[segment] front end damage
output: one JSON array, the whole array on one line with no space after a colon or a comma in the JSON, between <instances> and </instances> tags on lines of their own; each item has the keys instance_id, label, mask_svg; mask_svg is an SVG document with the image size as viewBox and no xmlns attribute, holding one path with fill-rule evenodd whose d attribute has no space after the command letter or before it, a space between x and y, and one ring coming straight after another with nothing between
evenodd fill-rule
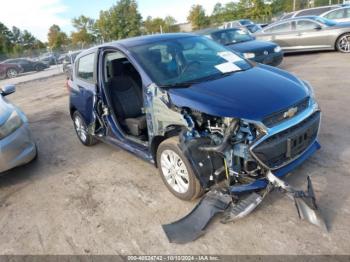
<instances>
[{"instance_id":1,"label":"front end damage","mask_svg":"<svg viewBox=\"0 0 350 262\"><path fill-rule=\"evenodd\" d=\"M190 109L177 109L183 116L187 123L187 127L180 134L180 142L182 150L190 161L195 172L202 186L209 191L187 216L171 224L163 225L164 230L170 242L185 243L194 240L203 234L207 225L216 214L222 213L221 223L227 223L242 218L251 213L274 188L278 188L289 196L294 202L300 218L326 229L326 226L317 207L310 177L308 177L307 191L297 190L280 179L293 170L320 148L317 139L321 114L316 103L308 100L308 106L303 108L295 115L281 118L281 114L272 116L261 122L233 118L215 117Z\"/></svg>"}]
</instances>

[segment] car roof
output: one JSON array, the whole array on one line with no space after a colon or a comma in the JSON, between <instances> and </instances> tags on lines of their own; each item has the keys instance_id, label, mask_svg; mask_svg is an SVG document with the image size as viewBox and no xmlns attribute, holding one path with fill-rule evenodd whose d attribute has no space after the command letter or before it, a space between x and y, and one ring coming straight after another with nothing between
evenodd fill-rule
<instances>
[{"instance_id":1,"label":"car roof","mask_svg":"<svg viewBox=\"0 0 350 262\"><path fill-rule=\"evenodd\" d=\"M198 36L198 35L190 33L167 33L165 34L159 34L140 36L119 40L107 43L87 49L83 51L79 54L77 58L79 58L94 51L99 48L104 47L122 47L126 49L137 46L142 45L144 45L157 42L169 40L180 39L180 38Z\"/></svg>"}]
</instances>

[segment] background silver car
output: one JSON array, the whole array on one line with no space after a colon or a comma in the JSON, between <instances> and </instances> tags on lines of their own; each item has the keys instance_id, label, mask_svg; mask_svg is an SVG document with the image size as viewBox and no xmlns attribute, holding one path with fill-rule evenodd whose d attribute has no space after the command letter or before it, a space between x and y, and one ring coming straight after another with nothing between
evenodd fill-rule
<instances>
[{"instance_id":1,"label":"background silver car","mask_svg":"<svg viewBox=\"0 0 350 262\"><path fill-rule=\"evenodd\" d=\"M340 23L317 16L308 16L306 17L301 17L284 20L272 24L266 27L261 31L257 32L254 34L259 40L272 41L280 45L284 52L290 52L308 51L323 50L337 50L346 53L350 53L350 23Z\"/></svg>"},{"instance_id":2,"label":"background silver car","mask_svg":"<svg viewBox=\"0 0 350 262\"><path fill-rule=\"evenodd\" d=\"M12 104L6 99L6 96L16 91L14 85L8 85L1 89L0 90L0 160L0 173L1 173L15 167L28 163L36 157L37 152L35 143L32 138L27 119L23 112Z\"/></svg>"}]
</instances>

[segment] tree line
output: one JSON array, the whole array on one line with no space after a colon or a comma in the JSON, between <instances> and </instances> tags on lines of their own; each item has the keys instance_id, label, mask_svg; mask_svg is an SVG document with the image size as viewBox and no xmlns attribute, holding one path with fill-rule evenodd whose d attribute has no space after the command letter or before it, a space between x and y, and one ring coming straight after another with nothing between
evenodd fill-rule
<instances>
[{"instance_id":1,"label":"tree line","mask_svg":"<svg viewBox=\"0 0 350 262\"><path fill-rule=\"evenodd\" d=\"M0 59L17 55L31 56L36 53L41 49L46 48L55 51L61 51L64 49L85 48L91 45L146 34L176 32L180 31L180 27L172 16L168 16L164 18L154 17L148 17L143 20L138 8L136 0L118 0L115 5L106 10L101 10L98 19L93 19L84 15L72 19L72 24L75 30L69 35L62 31L59 25L52 25L49 29L47 43L43 43L34 37L31 33L26 30L22 31L18 28L14 27L10 30L5 25L0 22ZM312 1L308 0L238 0L240 1L231 2L224 4L219 3L215 4L209 16L202 5L193 5L189 11L187 19L192 25L192 29L195 30L213 26L217 26L227 21L245 18L258 22L269 22L272 18L284 13L315 6L321 6L330 4L338 4L342 0L316 0Z\"/></svg>"}]
</instances>

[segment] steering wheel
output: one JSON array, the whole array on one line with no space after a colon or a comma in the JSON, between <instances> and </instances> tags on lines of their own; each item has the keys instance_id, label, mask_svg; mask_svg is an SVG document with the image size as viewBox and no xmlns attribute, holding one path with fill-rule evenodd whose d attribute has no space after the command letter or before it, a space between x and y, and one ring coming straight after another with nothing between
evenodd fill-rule
<instances>
[{"instance_id":1,"label":"steering wheel","mask_svg":"<svg viewBox=\"0 0 350 262\"><path fill-rule=\"evenodd\" d=\"M185 64L182 69L180 73L180 76L182 76L190 67L194 65L198 65L199 67L200 63L201 62L196 61L192 61L190 62Z\"/></svg>"}]
</instances>

